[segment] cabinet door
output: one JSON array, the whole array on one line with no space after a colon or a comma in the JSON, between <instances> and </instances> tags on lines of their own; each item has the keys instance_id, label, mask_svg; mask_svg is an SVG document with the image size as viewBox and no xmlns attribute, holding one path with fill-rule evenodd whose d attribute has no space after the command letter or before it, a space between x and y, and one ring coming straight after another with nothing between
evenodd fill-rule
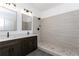
<instances>
[{"instance_id":1,"label":"cabinet door","mask_svg":"<svg viewBox=\"0 0 79 59\"><path fill-rule=\"evenodd\" d=\"M29 53L28 49L29 51L28 46L28 42L27 38L23 38L22 41L21 49L22 53L22 55L25 55Z\"/></svg>"},{"instance_id":2,"label":"cabinet door","mask_svg":"<svg viewBox=\"0 0 79 59\"><path fill-rule=\"evenodd\" d=\"M19 41L13 46L14 50L14 55L17 56L21 56L22 55L21 50L21 42Z\"/></svg>"},{"instance_id":3,"label":"cabinet door","mask_svg":"<svg viewBox=\"0 0 79 59\"><path fill-rule=\"evenodd\" d=\"M8 56L9 54L9 48L7 47L0 47L0 56Z\"/></svg>"},{"instance_id":4,"label":"cabinet door","mask_svg":"<svg viewBox=\"0 0 79 59\"><path fill-rule=\"evenodd\" d=\"M10 45L10 55L13 56L20 56L21 54L21 43L18 39L17 41L15 41L8 45Z\"/></svg>"},{"instance_id":5,"label":"cabinet door","mask_svg":"<svg viewBox=\"0 0 79 59\"><path fill-rule=\"evenodd\" d=\"M37 48L37 37L31 37L24 39L24 50L25 54L27 54L31 52Z\"/></svg>"},{"instance_id":6,"label":"cabinet door","mask_svg":"<svg viewBox=\"0 0 79 59\"><path fill-rule=\"evenodd\" d=\"M23 38L22 41L22 51L23 55L26 55L31 52L37 48L37 37L36 36L34 37Z\"/></svg>"},{"instance_id":7,"label":"cabinet door","mask_svg":"<svg viewBox=\"0 0 79 59\"><path fill-rule=\"evenodd\" d=\"M20 56L21 54L20 46L18 44L16 45L17 44L13 45L10 47L10 53L8 53L12 56Z\"/></svg>"},{"instance_id":8,"label":"cabinet door","mask_svg":"<svg viewBox=\"0 0 79 59\"><path fill-rule=\"evenodd\" d=\"M21 56L22 54L21 50L21 46L22 45L18 44L14 47L14 50L15 56Z\"/></svg>"},{"instance_id":9,"label":"cabinet door","mask_svg":"<svg viewBox=\"0 0 79 59\"><path fill-rule=\"evenodd\" d=\"M28 38L29 42L28 40L29 47L29 50L32 51L36 49L37 47L37 37L36 36Z\"/></svg>"},{"instance_id":10,"label":"cabinet door","mask_svg":"<svg viewBox=\"0 0 79 59\"><path fill-rule=\"evenodd\" d=\"M33 50L36 49L37 49L37 36L36 36L32 38L31 36L32 46Z\"/></svg>"}]
</instances>

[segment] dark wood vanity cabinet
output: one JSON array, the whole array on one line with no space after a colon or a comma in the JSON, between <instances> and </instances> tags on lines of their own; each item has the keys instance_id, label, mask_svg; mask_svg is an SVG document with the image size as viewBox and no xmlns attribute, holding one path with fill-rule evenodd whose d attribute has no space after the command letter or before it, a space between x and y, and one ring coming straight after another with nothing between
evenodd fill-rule
<instances>
[{"instance_id":1,"label":"dark wood vanity cabinet","mask_svg":"<svg viewBox=\"0 0 79 59\"><path fill-rule=\"evenodd\" d=\"M26 55L31 52L35 50L36 48L37 50L37 36L32 36L34 37L29 37L16 39L2 42L0 42L0 56L22 56Z\"/></svg>"},{"instance_id":2,"label":"dark wood vanity cabinet","mask_svg":"<svg viewBox=\"0 0 79 59\"><path fill-rule=\"evenodd\" d=\"M21 40L17 39L8 41L2 42L0 42L0 56L16 56L21 55Z\"/></svg>"},{"instance_id":3,"label":"dark wood vanity cabinet","mask_svg":"<svg viewBox=\"0 0 79 59\"><path fill-rule=\"evenodd\" d=\"M7 47L1 47L0 50L0 56L8 56L9 54L9 48Z\"/></svg>"},{"instance_id":4,"label":"dark wood vanity cabinet","mask_svg":"<svg viewBox=\"0 0 79 59\"><path fill-rule=\"evenodd\" d=\"M24 38L22 44L23 44L22 47L22 53L25 55L29 53L37 48L37 37L29 37L31 38L26 38L28 39ZM26 53L26 51L27 51L27 52Z\"/></svg>"}]
</instances>

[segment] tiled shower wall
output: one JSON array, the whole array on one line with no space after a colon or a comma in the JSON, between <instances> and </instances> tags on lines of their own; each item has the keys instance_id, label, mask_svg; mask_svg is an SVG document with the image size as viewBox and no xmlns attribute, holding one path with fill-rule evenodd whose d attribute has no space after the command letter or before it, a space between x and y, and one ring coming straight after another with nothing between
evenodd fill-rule
<instances>
[{"instance_id":1,"label":"tiled shower wall","mask_svg":"<svg viewBox=\"0 0 79 59\"><path fill-rule=\"evenodd\" d=\"M77 11L74 11L62 14L54 16L53 16L46 18L42 19L41 23L42 21L41 26L41 42L46 42L46 44L51 43L51 44L48 48L53 45L60 47L64 49L66 48L69 49L75 49L75 51L79 52L78 49L79 51L79 10L75 10Z\"/></svg>"}]
</instances>

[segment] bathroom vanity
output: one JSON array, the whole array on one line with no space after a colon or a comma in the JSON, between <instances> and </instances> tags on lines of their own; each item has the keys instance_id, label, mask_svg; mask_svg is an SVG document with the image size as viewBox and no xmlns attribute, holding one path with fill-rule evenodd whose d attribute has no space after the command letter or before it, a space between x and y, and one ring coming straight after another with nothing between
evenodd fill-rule
<instances>
[{"instance_id":1,"label":"bathroom vanity","mask_svg":"<svg viewBox=\"0 0 79 59\"><path fill-rule=\"evenodd\" d=\"M33 27L34 24L33 21L32 17L33 19L32 15L29 15L25 13L21 13L20 15L18 14L20 13L14 10L8 9L10 8L0 7L0 35L1 33L0 38L0 56L22 56L26 55L31 52L37 48L37 35L34 35L33 33L33 35L29 33L34 30L32 29L36 27ZM17 25L18 23L20 25L21 22L17 21L19 20L19 16L23 16L22 17L21 21L22 19L22 27L21 28L22 28L21 32L26 33L27 31L27 34L23 34L21 35L20 31L19 33L17 36L18 30L20 30L20 26ZM7 31L7 35L6 37L6 33ZM9 33L10 31L10 35ZM14 31L14 35L13 33Z\"/></svg>"},{"instance_id":2,"label":"bathroom vanity","mask_svg":"<svg viewBox=\"0 0 79 59\"><path fill-rule=\"evenodd\" d=\"M37 36L31 36L27 37L23 37L9 40L0 41L0 56L22 56L26 55L31 52L35 50L36 48L37 50Z\"/></svg>"}]
</instances>

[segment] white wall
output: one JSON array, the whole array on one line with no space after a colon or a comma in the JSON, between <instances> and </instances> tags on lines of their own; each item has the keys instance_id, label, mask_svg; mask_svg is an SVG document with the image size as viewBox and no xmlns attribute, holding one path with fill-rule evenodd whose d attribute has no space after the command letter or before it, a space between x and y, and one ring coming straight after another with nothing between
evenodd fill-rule
<instances>
[{"instance_id":1,"label":"white wall","mask_svg":"<svg viewBox=\"0 0 79 59\"><path fill-rule=\"evenodd\" d=\"M75 10L78 10L79 8L79 3L62 3L64 4L60 4L60 5L47 10L43 12L40 13L43 13L39 15L41 16L39 17L44 18L56 15L68 12Z\"/></svg>"},{"instance_id":2,"label":"white wall","mask_svg":"<svg viewBox=\"0 0 79 59\"><path fill-rule=\"evenodd\" d=\"M30 5L29 3L18 3L16 4L19 9L24 9L24 8L29 10L32 11L32 15L38 17L40 16L40 12L39 11L35 9L31 6Z\"/></svg>"}]
</instances>

